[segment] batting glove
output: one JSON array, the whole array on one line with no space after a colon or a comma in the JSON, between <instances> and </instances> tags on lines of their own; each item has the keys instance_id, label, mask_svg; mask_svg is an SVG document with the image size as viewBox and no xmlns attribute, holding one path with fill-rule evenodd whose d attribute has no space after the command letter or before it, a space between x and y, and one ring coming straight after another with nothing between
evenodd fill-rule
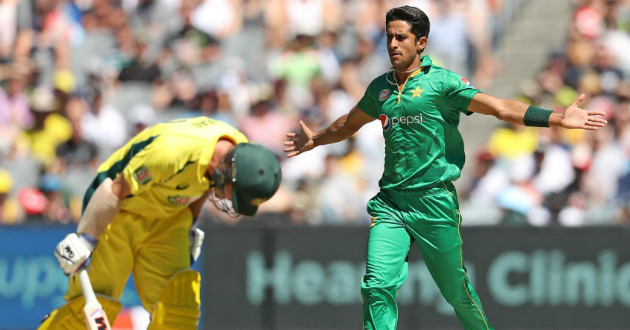
<instances>
[{"instance_id":1,"label":"batting glove","mask_svg":"<svg viewBox=\"0 0 630 330\"><path fill-rule=\"evenodd\" d=\"M59 262L61 267L66 275L72 274L88 264L91 255L97 243L97 241L89 235L84 233L79 235L73 233L66 236L56 247L55 254Z\"/></svg>"}]
</instances>

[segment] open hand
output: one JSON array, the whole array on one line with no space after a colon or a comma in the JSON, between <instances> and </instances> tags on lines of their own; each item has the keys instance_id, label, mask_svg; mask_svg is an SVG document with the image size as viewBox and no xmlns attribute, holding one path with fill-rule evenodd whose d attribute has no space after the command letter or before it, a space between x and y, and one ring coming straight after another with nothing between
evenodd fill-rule
<instances>
[{"instance_id":1,"label":"open hand","mask_svg":"<svg viewBox=\"0 0 630 330\"><path fill-rule=\"evenodd\" d=\"M606 125L608 121L598 116L604 116L607 114L602 111L590 111L579 108L579 104L585 99L585 95L582 94L563 112L560 126L564 128L573 129L595 130Z\"/></svg>"},{"instance_id":2,"label":"open hand","mask_svg":"<svg viewBox=\"0 0 630 330\"><path fill-rule=\"evenodd\" d=\"M313 133L306 125L303 121L300 121L301 131L300 133L295 133L291 132L286 134L287 139L284 143L284 151L288 158L293 157L305 152L309 151L315 147L315 143L313 139Z\"/></svg>"}]
</instances>

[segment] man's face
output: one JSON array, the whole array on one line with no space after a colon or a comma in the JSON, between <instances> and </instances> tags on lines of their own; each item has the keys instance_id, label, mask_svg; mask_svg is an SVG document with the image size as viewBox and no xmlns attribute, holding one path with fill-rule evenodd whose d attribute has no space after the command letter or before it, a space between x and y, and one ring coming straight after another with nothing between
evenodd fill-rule
<instances>
[{"instance_id":1,"label":"man's face","mask_svg":"<svg viewBox=\"0 0 630 330\"><path fill-rule=\"evenodd\" d=\"M236 216L237 214L233 207L232 202L233 183L229 179L222 184L218 183L211 188L211 193L208 198L215 206L218 210L226 213L231 216ZM221 171L223 171L226 163L223 163L219 166Z\"/></svg>"},{"instance_id":2,"label":"man's face","mask_svg":"<svg viewBox=\"0 0 630 330\"><path fill-rule=\"evenodd\" d=\"M232 194L233 184L230 182L226 182L222 187L216 186L214 188L214 193L217 198L231 200L232 198Z\"/></svg>"},{"instance_id":3,"label":"man's face","mask_svg":"<svg viewBox=\"0 0 630 330\"><path fill-rule=\"evenodd\" d=\"M217 177L212 175L213 171L208 170L208 176L216 181L212 191L215 199L226 200L232 200L233 184L228 173L228 167L232 167L232 163L230 160L232 157L233 153L229 152L223 159L219 165L218 165L217 169L222 175L221 177Z\"/></svg>"},{"instance_id":4,"label":"man's face","mask_svg":"<svg viewBox=\"0 0 630 330\"><path fill-rule=\"evenodd\" d=\"M388 42L387 43L388 52L391 64L397 69L402 70L407 69L413 62L418 54L426 45L426 38L422 37L417 40L415 36L411 31L411 25L405 21L399 20L392 21L387 25L386 32Z\"/></svg>"}]
</instances>

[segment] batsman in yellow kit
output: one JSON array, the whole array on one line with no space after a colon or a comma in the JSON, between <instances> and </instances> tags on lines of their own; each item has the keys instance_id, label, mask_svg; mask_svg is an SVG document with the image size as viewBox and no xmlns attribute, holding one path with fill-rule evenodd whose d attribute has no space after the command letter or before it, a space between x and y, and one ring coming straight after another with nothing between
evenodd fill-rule
<instances>
[{"instance_id":1,"label":"batsman in yellow kit","mask_svg":"<svg viewBox=\"0 0 630 330\"><path fill-rule=\"evenodd\" d=\"M254 215L259 205L273 196L281 182L281 171L277 158L270 150L258 145L250 144L242 133L227 124L204 117L165 122L145 129L107 159L98 169L98 174L86 193L83 206L84 210L76 233L69 234L58 244L55 253L65 273L71 275L69 288L65 297L67 303L50 313L38 329L86 329L81 312L84 302L76 272L87 265L93 288L111 324L122 307L119 300L130 273L134 274L135 285L144 308L152 315L148 330L167 329L187 330L197 328L200 311L200 274L190 268L199 255L204 233L197 228L197 219L206 200L210 199L219 209L232 215Z\"/></svg>"}]
</instances>

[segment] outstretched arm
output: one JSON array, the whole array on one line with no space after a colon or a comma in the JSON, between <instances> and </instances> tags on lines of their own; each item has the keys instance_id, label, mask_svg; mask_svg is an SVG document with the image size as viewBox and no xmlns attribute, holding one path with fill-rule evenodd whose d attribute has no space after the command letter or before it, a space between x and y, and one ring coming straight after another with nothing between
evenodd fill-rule
<instances>
[{"instance_id":1,"label":"outstretched arm","mask_svg":"<svg viewBox=\"0 0 630 330\"><path fill-rule=\"evenodd\" d=\"M284 151L289 158L308 151L320 145L324 145L339 142L348 138L358 131L361 127L375 119L364 112L355 105L349 113L339 118L326 128L314 133L304 122L300 121L301 128L302 132L298 133L291 132L286 134L287 139L284 143L285 147Z\"/></svg>"},{"instance_id":2,"label":"outstretched arm","mask_svg":"<svg viewBox=\"0 0 630 330\"><path fill-rule=\"evenodd\" d=\"M601 111L590 111L579 108L579 104L584 100L585 96L583 93L580 97L561 113L551 113L551 111L537 108L515 100L508 100L496 98L486 94L479 93L474 96L469 105L467 110L478 113L494 116L501 120L516 124L531 126L556 126L571 129L595 130L606 125L608 121L598 116L603 116L606 114Z\"/></svg>"}]
</instances>

